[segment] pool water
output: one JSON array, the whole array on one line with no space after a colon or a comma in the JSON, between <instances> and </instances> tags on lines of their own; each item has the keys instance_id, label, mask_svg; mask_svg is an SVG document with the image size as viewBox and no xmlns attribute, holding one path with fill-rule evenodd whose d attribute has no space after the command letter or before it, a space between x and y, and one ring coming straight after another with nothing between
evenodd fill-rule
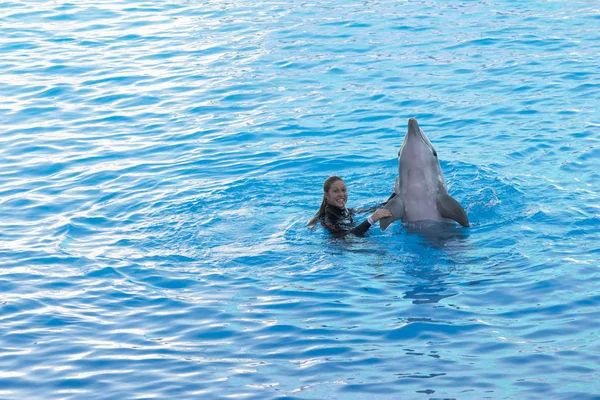
<instances>
[{"instance_id":1,"label":"pool water","mask_svg":"<svg viewBox=\"0 0 600 400\"><path fill-rule=\"evenodd\" d=\"M0 0L0 398L97 399L283 399L600 399L600 5L594 1L236 1L69 1ZM334 239L320 227L310 231L305 224L320 206L324 178L336 174L347 180L350 207L374 206L389 197L397 171L397 155L410 117L416 117L437 150L450 194L464 206L472 225L468 230L455 226L440 237L395 224L383 233L374 226L364 238Z\"/></svg>"}]
</instances>

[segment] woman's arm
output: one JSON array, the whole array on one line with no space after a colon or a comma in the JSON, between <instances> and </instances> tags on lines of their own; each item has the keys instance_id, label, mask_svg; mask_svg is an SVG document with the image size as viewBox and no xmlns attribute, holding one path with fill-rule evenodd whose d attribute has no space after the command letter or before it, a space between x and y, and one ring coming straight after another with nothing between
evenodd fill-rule
<instances>
[{"instance_id":1,"label":"woman's arm","mask_svg":"<svg viewBox=\"0 0 600 400\"><path fill-rule=\"evenodd\" d=\"M349 234L353 234L357 236L363 236L370 228L374 224L382 218L389 217L391 216L391 211L383 208L379 208L375 212L359 225L355 227L352 226L353 224L351 216L348 214L348 220L342 219L337 215L331 212L327 212L321 223L334 237L343 237Z\"/></svg>"},{"instance_id":2,"label":"woman's arm","mask_svg":"<svg viewBox=\"0 0 600 400\"><path fill-rule=\"evenodd\" d=\"M382 218L387 217L391 217L392 215L391 211L383 208L379 208L366 220L352 230L351 233L352 233L358 236L363 236L369 229L373 225L377 222Z\"/></svg>"}]
</instances>

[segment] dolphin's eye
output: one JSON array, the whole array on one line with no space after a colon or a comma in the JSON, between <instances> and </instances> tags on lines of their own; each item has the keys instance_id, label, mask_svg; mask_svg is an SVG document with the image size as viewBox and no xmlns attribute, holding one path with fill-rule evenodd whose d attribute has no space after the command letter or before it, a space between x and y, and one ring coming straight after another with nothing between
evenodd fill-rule
<instances>
[{"instance_id":1,"label":"dolphin's eye","mask_svg":"<svg viewBox=\"0 0 600 400\"><path fill-rule=\"evenodd\" d=\"M433 156L437 158L437 153L434 149L433 152Z\"/></svg>"}]
</instances>

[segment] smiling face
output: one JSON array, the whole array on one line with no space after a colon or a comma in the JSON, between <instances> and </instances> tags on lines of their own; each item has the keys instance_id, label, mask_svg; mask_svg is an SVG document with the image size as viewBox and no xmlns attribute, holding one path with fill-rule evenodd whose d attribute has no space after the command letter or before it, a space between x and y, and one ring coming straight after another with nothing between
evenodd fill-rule
<instances>
[{"instance_id":1,"label":"smiling face","mask_svg":"<svg viewBox=\"0 0 600 400\"><path fill-rule=\"evenodd\" d=\"M329 190L325 194L325 198L328 204L344 209L348 198L346 185L343 180L337 180L329 186Z\"/></svg>"}]
</instances>

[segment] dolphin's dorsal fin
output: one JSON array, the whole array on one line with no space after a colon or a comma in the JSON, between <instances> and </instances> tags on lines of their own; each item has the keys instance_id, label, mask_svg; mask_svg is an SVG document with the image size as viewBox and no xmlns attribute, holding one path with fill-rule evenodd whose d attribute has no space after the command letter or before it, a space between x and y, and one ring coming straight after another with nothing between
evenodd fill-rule
<instances>
[{"instance_id":1,"label":"dolphin's dorsal fin","mask_svg":"<svg viewBox=\"0 0 600 400\"><path fill-rule=\"evenodd\" d=\"M392 213L392 217L385 217L380 220L380 227L381 231L385 231L389 225L395 221L403 218L405 212L404 209L404 205L402 201L398 195L397 195L389 201L388 201L384 208L390 210Z\"/></svg>"},{"instance_id":2,"label":"dolphin's dorsal fin","mask_svg":"<svg viewBox=\"0 0 600 400\"><path fill-rule=\"evenodd\" d=\"M441 195L437 203L438 210L443 218L451 219L457 222L461 225L465 227L469 227L470 226L468 218L462 206L453 198L449 194Z\"/></svg>"}]
</instances>

